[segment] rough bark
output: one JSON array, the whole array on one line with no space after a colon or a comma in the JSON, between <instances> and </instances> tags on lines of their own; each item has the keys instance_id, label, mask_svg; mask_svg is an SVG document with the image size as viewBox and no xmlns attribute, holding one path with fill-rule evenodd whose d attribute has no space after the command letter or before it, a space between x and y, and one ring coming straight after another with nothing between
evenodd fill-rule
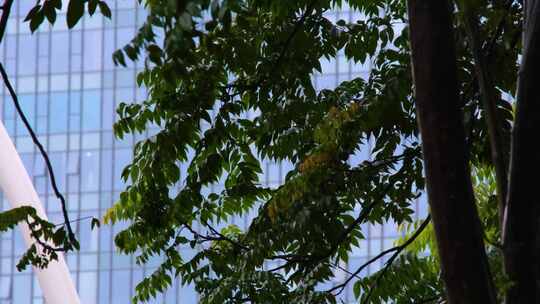
<instances>
[{"instance_id":1,"label":"rough bark","mask_svg":"<svg viewBox=\"0 0 540 304\"><path fill-rule=\"evenodd\" d=\"M448 303L495 303L494 291L483 243L481 227L475 204L467 158L462 112L459 105L456 60L449 1L417 0L408 0L410 31L417 112L422 141L428 196L440 257L442 274L446 287Z\"/></svg>"},{"instance_id":2,"label":"rough bark","mask_svg":"<svg viewBox=\"0 0 540 304\"><path fill-rule=\"evenodd\" d=\"M540 152L538 148L537 141L540 135L540 95L538 89L540 77L540 1L527 1L525 14L526 18L523 43L524 47L518 78L518 88L516 100L516 113L512 134L508 197L503 235L506 272L513 284L507 292L507 304L520 303L540 303L540 198L538 194L538 182L536 178L540 171Z\"/></svg>"}]
</instances>

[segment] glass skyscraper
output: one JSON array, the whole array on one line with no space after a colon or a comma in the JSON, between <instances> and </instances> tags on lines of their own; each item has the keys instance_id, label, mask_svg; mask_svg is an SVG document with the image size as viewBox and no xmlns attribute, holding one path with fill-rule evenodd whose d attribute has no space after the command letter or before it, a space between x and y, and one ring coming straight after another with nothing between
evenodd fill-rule
<instances>
[{"instance_id":1,"label":"glass skyscraper","mask_svg":"<svg viewBox=\"0 0 540 304\"><path fill-rule=\"evenodd\" d=\"M133 36L137 28L145 19L145 10L134 1L108 1L113 13L111 21L97 14L93 17L85 17L75 29L68 30L65 24L65 15L59 15L53 28L44 23L36 33L31 34L27 23L22 23L25 16L35 1L24 0L14 3L5 38L0 49L0 57L15 87L26 115L49 153L61 191L66 195L71 218L81 244L80 252L67 254L67 261L83 304L128 303L133 294L135 286L160 260L153 260L145 269L135 265L134 258L116 253L113 241L114 235L125 227L119 224L91 231L90 217L99 217L114 203L124 186L120 178L120 173L130 160L134 142L141 138L128 137L121 141L115 139L112 130L116 105L120 102L128 102L145 99L145 91L136 87L135 75L141 67L130 62L128 68L114 67L111 57L113 51L124 46ZM1 88L1 117L19 152L52 221L59 224L63 221L59 202L53 195L43 160L17 115L7 91ZM43 303L39 287L31 269L18 273L15 266L25 248L19 229L0 235L0 304L14 303L18 304ZM395 225L389 223L382 226L368 226L362 227L370 240L362 241L360 247L354 251L348 266L352 270L382 250L391 246L397 235ZM322 62L323 74L313 77L317 88L333 88L341 81L369 74L369 64L362 65L349 62L342 54L335 60ZM167 292L156 299L156 303L197 303L197 296L192 287L175 282ZM265 183L279 185L287 170L278 164L267 163ZM344 8L327 16L333 19L356 20L360 15ZM1 210L10 208L6 200L0 200ZM353 300L352 291L343 294L344 300ZM366 269L365 275L381 265Z\"/></svg>"}]
</instances>

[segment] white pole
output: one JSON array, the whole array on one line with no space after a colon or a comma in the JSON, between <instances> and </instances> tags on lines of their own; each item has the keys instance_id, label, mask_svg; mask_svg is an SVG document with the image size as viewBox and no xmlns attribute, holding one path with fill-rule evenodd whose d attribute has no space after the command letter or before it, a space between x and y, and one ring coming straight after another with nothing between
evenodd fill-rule
<instances>
[{"instance_id":1,"label":"white pole","mask_svg":"<svg viewBox=\"0 0 540 304\"><path fill-rule=\"evenodd\" d=\"M47 218L38 196L18 154L2 122L0 120L0 187L13 208L24 206L29 206L34 207L39 217L46 220ZM42 269L34 268L46 303L51 304L78 304L80 301L62 253L58 253L58 261L51 261L46 269ZM26 246L30 247L34 242L31 236L29 227L25 224L18 225L22 231Z\"/></svg>"}]
</instances>

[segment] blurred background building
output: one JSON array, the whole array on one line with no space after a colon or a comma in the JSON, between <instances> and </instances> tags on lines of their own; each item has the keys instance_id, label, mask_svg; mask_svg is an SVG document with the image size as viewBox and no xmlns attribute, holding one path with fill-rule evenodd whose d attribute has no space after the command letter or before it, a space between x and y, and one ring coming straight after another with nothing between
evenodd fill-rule
<instances>
[{"instance_id":1,"label":"blurred background building","mask_svg":"<svg viewBox=\"0 0 540 304\"><path fill-rule=\"evenodd\" d=\"M122 229L122 225L108 226L92 231L90 227L90 217L100 217L116 200L124 186L120 178L121 171L130 160L134 142L141 138L129 137L121 141L114 139L112 128L117 103L145 99L145 91L136 87L135 75L142 66L130 63L128 68L116 68L110 56L114 50L121 47L132 38L137 28L145 20L145 11L132 0L108 1L113 13L111 21L97 14L93 18L85 17L75 29L69 31L65 24L65 15L59 15L54 27L43 24L37 33L31 34L28 25L22 21L35 1L15 1L5 37L0 49L0 57L14 84L24 110L39 137L49 153L61 191L65 193L71 218L77 231L81 246L81 251L67 256L69 267L83 303L88 304L128 303L133 294L135 286L160 260L154 260L145 269L136 265L133 257L116 253L113 241L114 235ZM62 223L60 204L52 192L43 160L14 110L13 103L3 87L0 91L0 115L18 150L52 221ZM0 304L12 303L17 304L43 303L39 286L31 270L18 273L15 266L25 248L19 230L0 234ZM394 223L388 223L381 226L364 226L363 230L368 238L354 251L347 267L353 269L384 249L391 247L398 234ZM369 64L361 65L350 62L342 54L335 60L322 62L323 73L313 78L318 89L335 87L339 82L361 76L369 76ZM175 282L172 288L156 299L155 303L197 303L197 296L192 287ZM265 166L265 183L277 186L286 174L287 166L268 162ZM328 18L335 19L356 20L361 16L345 7L340 10L329 12ZM353 299L352 290L341 294L346 302ZM376 263L365 271L364 275L377 269L381 264ZM9 208L8 202L2 199L0 203L1 211ZM247 224L246 220L237 219L237 224ZM359 157L370 158L368 154ZM187 255L190 249L183 249Z\"/></svg>"}]
</instances>

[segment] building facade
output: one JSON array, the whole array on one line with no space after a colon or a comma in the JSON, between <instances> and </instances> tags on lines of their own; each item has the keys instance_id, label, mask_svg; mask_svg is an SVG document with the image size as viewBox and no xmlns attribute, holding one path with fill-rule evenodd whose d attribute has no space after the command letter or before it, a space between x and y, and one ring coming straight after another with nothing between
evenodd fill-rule
<instances>
[{"instance_id":1,"label":"building facade","mask_svg":"<svg viewBox=\"0 0 540 304\"><path fill-rule=\"evenodd\" d=\"M28 25L22 21L35 1L15 1L4 41L0 48L0 57L14 84L24 110L40 139L48 151L57 177L60 190L66 195L69 212L81 244L80 252L68 254L66 259L83 303L88 304L128 303L133 294L135 286L160 260L152 261L145 269L135 265L134 258L116 253L113 241L114 235L124 227L120 224L91 231L90 217L100 217L116 200L124 186L120 178L121 171L130 161L133 143L141 138L128 137L121 141L114 138L112 128L115 117L115 108L118 103L145 99L145 91L136 87L135 75L140 67L132 63L126 68L118 68L113 65L111 54L132 38L138 26L145 20L145 10L133 1L108 1L114 15L111 21L97 14L93 18L85 17L75 29L68 30L65 24L65 14L59 15L54 27L43 24L37 33L31 34ZM53 195L43 160L17 115L7 91L1 88L1 118L14 141L52 222L62 223L60 203ZM19 230L0 234L0 304L14 303L18 304L43 303L40 290L32 271L17 272L15 266L25 248ZM348 268L353 269L392 244L397 235L395 225L389 223L382 226L367 226L363 228L368 237L352 255ZM323 73L313 78L318 89L334 87L342 81L369 74L369 65L358 65L348 61L341 55L335 60L322 62ZM157 303L197 303L197 296L192 287L175 282L173 287L154 301ZM284 166L269 162L266 166L266 183L277 186L286 174ZM359 14L345 8L328 14L332 19L356 20ZM6 200L0 200L1 211L10 208ZM352 300L352 290L342 294L345 300ZM374 264L366 273L380 267Z\"/></svg>"}]
</instances>

